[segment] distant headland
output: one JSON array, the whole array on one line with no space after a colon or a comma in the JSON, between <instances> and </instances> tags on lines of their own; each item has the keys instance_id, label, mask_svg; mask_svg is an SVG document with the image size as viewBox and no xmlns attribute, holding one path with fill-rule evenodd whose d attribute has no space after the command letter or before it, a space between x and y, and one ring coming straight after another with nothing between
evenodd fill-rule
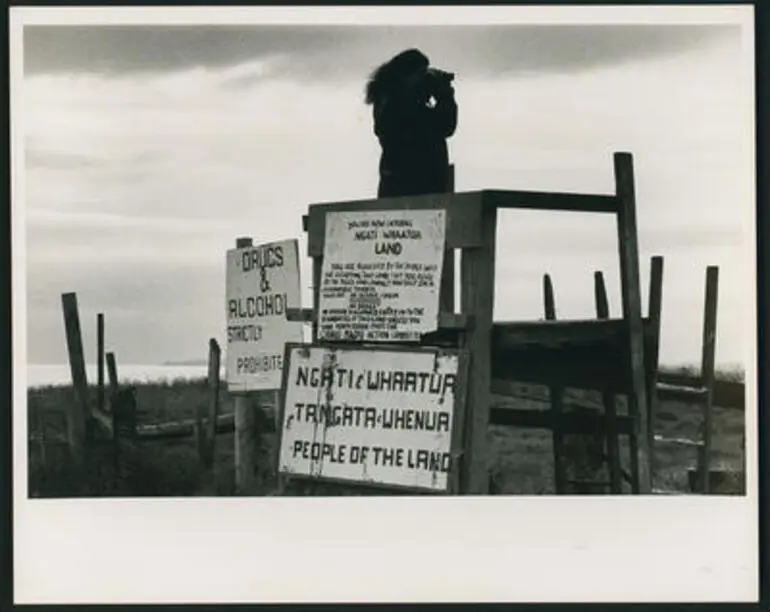
<instances>
[{"instance_id":1,"label":"distant headland","mask_svg":"<svg viewBox=\"0 0 770 612\"><path fill-rule=\"evenodd\" d=\"M172 360L166 361L161 365L168 366L192 366L207 365L206 359L196 358L197 359L177 360Z\"/></svg>"}]
</instances>

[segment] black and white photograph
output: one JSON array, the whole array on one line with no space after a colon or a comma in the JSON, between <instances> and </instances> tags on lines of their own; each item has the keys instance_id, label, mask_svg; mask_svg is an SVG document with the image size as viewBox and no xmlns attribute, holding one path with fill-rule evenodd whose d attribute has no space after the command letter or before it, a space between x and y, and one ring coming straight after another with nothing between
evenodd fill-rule
<instances>
[{"instance_id":1,"label":"black and white photograph","mask_svg":"<svg viewBox=\"0 0 770 612\"><path fill-rule=\"evenodd\" d=\"M30 585L44 568L31 562L17 574L17 590L30 603L116 603L316 601L533 601L594 599L752 601L757 595L756 203L754 25L751 5L671 7L385 7L11 8L11 97L15 514L18 552L51 546L48 568L80 557L95 573L74 582L52 576L48 591ZM136 593L97 559L133 547L132 537L158 544L157 564L185 558L185 547L206 551L196 576L164 578ZM315 576L292 588L284 531L310 556L332 549L351 574L342 585ZM498 567L500 558L531 577L556 563L570 577L557 587L522 577L516 590ZM439 562L465 545L459 567L416 578L425 545ZM662 578L660 593L648 593L635 562ZM401 561L357 558L379 551L410 551ZM399 565L391 588L376 581L377 571ZM707 553L698 556L680 547L689 533ZM329 518L337 522L340 541L317 530ZM266 546L254 568L246 541ZM679 577L656 566L679 562ZM200 582L213 563L220 577ZM58 534L51 543L32 523Z\"/></svg>"}]
</instances>

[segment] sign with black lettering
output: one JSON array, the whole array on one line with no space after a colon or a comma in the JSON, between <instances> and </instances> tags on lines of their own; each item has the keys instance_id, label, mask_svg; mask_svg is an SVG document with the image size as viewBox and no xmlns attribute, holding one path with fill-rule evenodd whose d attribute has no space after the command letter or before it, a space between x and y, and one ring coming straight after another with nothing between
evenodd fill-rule
<instances>
[{"instance_id":1,"label":"sign with black lettering","mask_svg":"<svg viewBox=\"0 0 770 612\"><path fill-rule=\"evenodd\" d=\"M229 391L274 390L280 388L285 342L302 342L302 324L286 320L286 309L301 307L298 252L298 240L292 240L228 250L226 256L226 306L227 328L226 377Z\"/></svg>"},{"instance_id":2,"label":"sign with black lettering","mask_svg":"<svg viewBox=\"0 0 770 612\"><path fill-rule=\"evenodd\" d=\"M418 341L421 335L435 330L438 325L439 293L445 243L445 210L393 210L383 211L327 212L320 297L318 340L373 341Z\"/></svg>"},{"instance_id":3,"label":"sign with black lettering","mask_svg":"<svg viewBox=\"0 0 770 612\"><path fill-rule=\"evenodd\" d=\"M427 348L404 350L394 347L380 349L336 348L307 345L287 345L282 391L279 454L279 474L437 492L453 492L457 487L456 480L462 429L466 358L463 351Z\"/></svg>"}]
</instances>

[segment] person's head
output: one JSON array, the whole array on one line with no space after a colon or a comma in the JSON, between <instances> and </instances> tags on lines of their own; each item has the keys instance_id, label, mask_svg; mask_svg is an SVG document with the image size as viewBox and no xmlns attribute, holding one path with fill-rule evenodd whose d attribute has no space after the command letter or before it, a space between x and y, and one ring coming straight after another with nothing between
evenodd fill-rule
<instances>
[{"instance_id":1,"label":"person's head","mask_svg":"<svg viewBox=\"0 0 770 612\"><path fill-rule=\"evenodd\" d=\"M401 52L377 68L372 74L366 86L366 104L373 104L383 95L398 87L401 83L421 78L427 70L429 65L429 58L417 49L413 48Z\"/></svg>"}]
</instances>

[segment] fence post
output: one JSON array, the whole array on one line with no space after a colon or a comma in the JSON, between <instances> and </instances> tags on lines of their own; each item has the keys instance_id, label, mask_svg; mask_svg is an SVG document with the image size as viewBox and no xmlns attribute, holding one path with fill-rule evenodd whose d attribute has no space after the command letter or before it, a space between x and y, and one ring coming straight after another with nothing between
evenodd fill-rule
<instances>
[{"instance_id":1,"label":"fence post","mask_svg":"<svg viewBox=\"0 0 770 612\"><path fill-rule=\"evenodd\" d=\"M622 475L618 434L616 396L612 393L603 391L602 396L607 422L607 454L609 470L611 494L622 494ZM604 278L601 271L595 271L594 276L594 290L597 319L609 319L609 307Z\"/></svg>"},{"instance_id":2,"label":"fence post","mask_svg":"<svg viewBox=\"0 0 770 612\"><path fill-rule=\"evenodd\" d=\"M74 392L74 401L69 404L67 423L69 447L75 464L79 466L84 465L89 435L89 407L87 381L76 293L72 292L62 294L62 303L69 361Z\"/></svg>"},{"instance_id":3,"label":"fence post","mask_svg":"<svg viewBox=\"0 0 770 612\"><path fill-rule=\"evenodd\" d=\"M207 466L207 461L206 452L207 448L206 429L204 426L204 414L205 406L199 401L195 406L194 436L200 465L205 469ZM211 384L210 378L207 382L209 389Z\"/></svg>"},{"instance_id":4,"label":"fence post","mask_svg":"<svg viewBox=\"0 0 770 612\"><path fill-rule=\"evenodd\" d=\"M647 426L651 485L653 483L657 469L657 465L655 453L655 422L658 400L657 385L658 379L657 375L659 358L660 332L662 308L663 266L663 256L652 256L651 261L650 284L648 306L648 316L651 334L649 344L649 351L645 352L646 367L648 380L647 385L648 417Z\"/></svg>"},{"instance_id":5,"label":"fence post","mask_svg":"<svg viewBox=\"0 0 770 612\"><path fill-rule=\"evenodd\" d=\"M105 412L105 385L104 374L105 348L104 343L105 339L104 334L104 313L98 313L97 316L97 389L97 402L96 407L99 412Z\"/></svg>"},{"instance_id":6,"label":"fence post","mask_svg":"<svg viewBox=\"0 0 770 612\"><path fill-rule=\"evenodd\" d=\"M567 494L567 477L565 467L566 458L565 453L564 436L561 426L560 418L563 412L563 387L553 386L549 388L551 407L555 417L554 422L555 426L552 431L552 439L554 463L555 490L557 494ZM550 274L544 274L543 279L544 307L545 320L556 320L555 297Z\"/></svg>"},{"instance_id":7,"label":"fence post","mask_svg":"<svg viewBox=\"0 0 770 612\"><path fill-rule=\"evenodd\" d=\"M707 495L710 491L710 473L713 419L712 408L715 371L716 328L718 288L718 277L719 267L710 265L707 269L704 314L701 370L702 386L707 389L704 400L702 461L700 467L700 491Z\"/></svg>"},{"instance_id":8,"label":"fence post","mask_svg":"<svg viewBox=\"0 0 770 612\"><path fill-rule=\"evenodd\" d=\"M111 402L113 401L119 389L119 385L115 355L112 351L105 354L108 372L108 376L110 385L110 394Z\"/></svg>"},{"instance_id":9,"label":"fence post","mask_svg":"<svg viewBox=\"0 0 770 612\"><path fill-rule=\"evenodd\" d=\"M216 340L212 338L209 342L208 376L209 394L209 404L205 454L204 467L210 470L214 464L214 460L216 444L216 427L218 415L219 403L220 377L220 357L221 353L220 348Z\"/></svg>"}]
</instances>

